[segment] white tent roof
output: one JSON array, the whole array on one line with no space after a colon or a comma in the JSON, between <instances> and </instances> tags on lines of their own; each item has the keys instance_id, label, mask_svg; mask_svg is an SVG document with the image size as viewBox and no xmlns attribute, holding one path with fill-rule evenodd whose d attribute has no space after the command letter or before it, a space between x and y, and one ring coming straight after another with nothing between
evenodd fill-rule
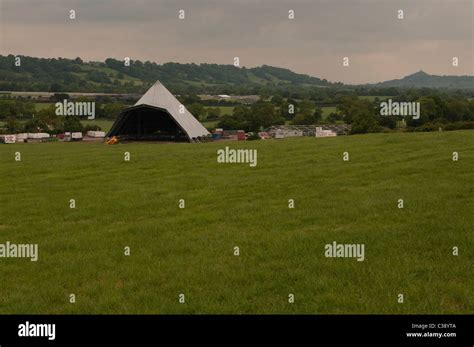
<instances>
[{"instance_id":1,"label":"white tent roof","mask_svg":"<svg viewBox=\"0 0 474 347\"><path fill-rule=\"evenodd\" d=\"M169 113L188 135L190 139L201 136L206 136L210 134L205 127L183 106L183 113L180 113L180 107L182 104L168 91L160 81L157 81L137 102L134 106L145 105L161 108L169 112Z\"/></svg>"}]
</instances>

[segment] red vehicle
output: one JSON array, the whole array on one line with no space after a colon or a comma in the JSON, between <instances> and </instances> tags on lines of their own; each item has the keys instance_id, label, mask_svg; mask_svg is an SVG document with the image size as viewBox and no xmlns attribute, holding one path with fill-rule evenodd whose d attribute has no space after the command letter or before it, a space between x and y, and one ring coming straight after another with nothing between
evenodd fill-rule
<instances>
[{"instance_id":1,"label":"red vehicle","mask_svg":"<svg viewBox=\"0 0 474 347\"><path fill-rule=\"evenodd\" d=\"M238 141L245 141L246 139L245 131L241 130L238 130L237 133L237 137Z\"/></svg>"}]
</instances>

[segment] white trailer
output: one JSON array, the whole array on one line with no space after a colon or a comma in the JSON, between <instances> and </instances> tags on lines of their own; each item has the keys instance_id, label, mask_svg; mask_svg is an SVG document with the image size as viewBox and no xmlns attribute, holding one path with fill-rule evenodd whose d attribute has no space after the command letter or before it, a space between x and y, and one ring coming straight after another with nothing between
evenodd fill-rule
<instances>
[{"instance_id":1,"label":"white trailer","mask_svg":"<svg viewBox=\"0 0 474 347\"><path fill-rule=\"evenodd\" d=\"M12 144L16 142L16 135L1 135L0 138L0 142L7 144Z\"/></svg>"}]
</instances>

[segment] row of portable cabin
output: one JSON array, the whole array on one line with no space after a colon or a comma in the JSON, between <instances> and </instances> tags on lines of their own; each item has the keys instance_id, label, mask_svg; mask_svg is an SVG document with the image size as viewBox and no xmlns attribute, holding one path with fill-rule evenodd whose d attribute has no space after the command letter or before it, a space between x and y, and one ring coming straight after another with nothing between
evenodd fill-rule
<instances>
[{"instance_id":1,"label":"row of portable cabin","mask_svg":"<svg viewBox=\"0 0 474 347\"><path fill-rule=\"evenodd\" d=\"M16 134L0 135L0 143L4 143L9 144L20 142L42 142L47 141L50 139L58 139L66 141L80 141L84 138L82 132L65 132L67 133L57 135L52 137L49 133L22 133ZM105 138L105 133L101 131L88 131L86 136L93 138Z\"/></svg>"},{"instance_id":2,"label":"row of portable cabin","mask_svg":"<svg viewBox=\"0 0 474 347\"><path fill-rule=\"evenodd\" d=\"M330 137L337 136L337 132L332 129L324 129L320 126L312 127L310 132L299 129L289 128L288 127L274 128L267 131L258 132L257 136L262 139L266 139L271 138L280 139L290 137L315 136L316 137ZM244 130L225 130L218 128L212 132L212 139L216 140L225 139L237 140L241 141L246 140L247 136L254 134L252 133L246 134Z\"/></svg>"},{"instance_id":3,"label":"row of portable cabin","mask_svg":"<svg viewBox=\"0 0 474 347\"><path fill-rule=\"evenodd\" d=\"M213 140L226 139L237 140L242 141L246 139L246 134L244 130L224 130L220 128L216 128L212 133L212 138Z\"/></svg>"}]
</instances>

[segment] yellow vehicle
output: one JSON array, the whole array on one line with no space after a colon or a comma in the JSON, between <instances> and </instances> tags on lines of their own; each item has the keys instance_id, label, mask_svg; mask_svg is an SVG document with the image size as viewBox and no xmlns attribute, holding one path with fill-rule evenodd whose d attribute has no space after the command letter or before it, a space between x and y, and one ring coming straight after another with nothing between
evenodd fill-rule
<instances>
[{"instance_id":1,"label":"yellow vehicle","mask_svg":"<svg viewBox=\"0 0 474 347\"><path fill-rule=\"evenodd\" d=\"M106 143L109 145L117 144L119 141L119 139L115 136L113 136L113 137L109 139Z\"/></svg>"}]
</instances>

